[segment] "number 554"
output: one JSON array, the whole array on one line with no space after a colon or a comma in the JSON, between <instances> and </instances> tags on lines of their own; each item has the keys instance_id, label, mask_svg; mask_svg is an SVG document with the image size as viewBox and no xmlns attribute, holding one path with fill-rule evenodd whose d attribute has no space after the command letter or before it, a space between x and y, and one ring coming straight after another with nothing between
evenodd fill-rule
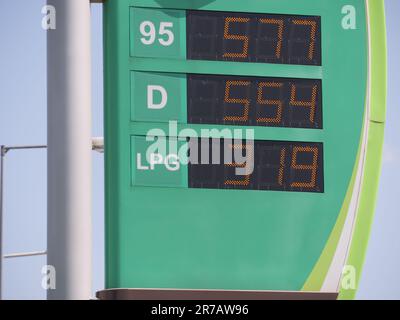
<instances>
[{"instance_id":1,"label":"number 554","mask_svg":"<svg viewBox=\"0 0 400 320\"><path fill-rule=\"evenodd\" d=\"M149 21L143 21L140 25L140 32L142 36L140 40L145 45L153 45L157 38L159 43L163 46L169 46L173 44L174 40L174 34L172 30L173 26L173 22L160 22L158 33L158 38L157 35L156 27L153 22Z\"/></svg>"}]
</instances>

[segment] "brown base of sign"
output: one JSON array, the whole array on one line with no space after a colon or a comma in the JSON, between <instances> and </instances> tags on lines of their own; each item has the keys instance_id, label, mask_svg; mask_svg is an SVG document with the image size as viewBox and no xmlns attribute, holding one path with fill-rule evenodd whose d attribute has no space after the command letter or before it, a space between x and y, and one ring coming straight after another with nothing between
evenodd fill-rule
<instances>
[{"instance_id":1,"label":"brown base of sign","mask_svg":"<svg viewBox=\"0 0 400 320\"><path fill-rule=\"evenodd\" d=\"M312 292L300 292L278 291L242 291L208 290L186 290L164 289L109 289L97 292L96 297L101 300L336 300L338 296L338 293Z\"/></svg>"}]
</instances>

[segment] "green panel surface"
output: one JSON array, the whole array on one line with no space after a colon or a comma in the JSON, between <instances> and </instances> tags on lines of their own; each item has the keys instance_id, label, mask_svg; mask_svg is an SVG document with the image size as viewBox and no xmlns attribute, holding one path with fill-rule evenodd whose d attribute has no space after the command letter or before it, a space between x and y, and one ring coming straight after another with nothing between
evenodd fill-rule
<instances>
[{"instance_id":1,"label":"green panel surface","mask_svg":"<svg viewBox=\"0 0 400 320\"><path fill-rule=\"evenodd\" d=\"M367 36L365 3L361 0L319 0L239 1L217 0L213 1L151 0L108 0L105 4L105 67L106 229L106 288L167 288L273 290L301 290L324 249L341 211L356 163L364 113L367 78ZM325 194L307 193L195 189L166 187L145 187L132 185L132 155L131 142L134 136L145 136L150 129L160 128L168 134L168 123L161 123L163 117L142 121L144 115L135 114L143 102L144 93L132 95L132 75L133 71L156 73L167 77L172 73L199 73L322 79L323 91L323 130L254 127L255 139L266 140L324 142ZM229 62L186 61L181 51L173 55L161 53L164 49L147 51L138 42L138 27L143 19L153 18L147 8L142 17L134 7L156 8L154 16L159 23L159 12L163 12L162 21L180 21L179 48L184 48L184 9L194 9L265 13L320 15L322 23L322 67ZM344 30L341 25L342 7L351 4L356 8L358 28L354 30ZM207 126L185 124L178 111L173 118L180 120L178 130L191 128L198 132ZM165 8L179 11L169 15Z\"/></svg>"}]
</instances>

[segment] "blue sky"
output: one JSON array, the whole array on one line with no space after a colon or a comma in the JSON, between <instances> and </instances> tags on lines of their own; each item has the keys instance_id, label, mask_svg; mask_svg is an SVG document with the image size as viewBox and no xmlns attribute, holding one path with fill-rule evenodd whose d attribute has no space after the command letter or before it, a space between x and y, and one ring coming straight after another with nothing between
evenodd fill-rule
<instances>
[{"instance_id":1,"label":"blue sky","mask_svg":"<svg viewBox=\"0 0 400 320\"><path fill-rule=\"evenodd\" d=\"M0 145L46 144L46 33L41 27L41 10L46 0L0 0ZM376 217L374 222L365 265L361 280L358 299L377 298L400 299L400 212L398 199L400 192L398 184L400 179L400 127L398 120L400 116L400 96L398 87L400 82L400 43L398 35L400 24L398 17L400 10L400 0L386 0L386 7L388 28L389 74L388 112L384 154L384 161ZM5 193L5 235L4 253L27 251L46 250L46 151L19 151L9 153L6 158ZM40 287L41 275L41 267L47 263L45 257L35 257L7 260L4 264L4 297L14 299L30 298L41 299L45 297L45 291ZM103 169L102 155L93 153L94 184L93 205L94 247L94 291L103 288L104 271L103 266ZM103 136L102 123L102 14L101 5L92 5L93 105L93 136Z\"/></svg>"}]
</instances>

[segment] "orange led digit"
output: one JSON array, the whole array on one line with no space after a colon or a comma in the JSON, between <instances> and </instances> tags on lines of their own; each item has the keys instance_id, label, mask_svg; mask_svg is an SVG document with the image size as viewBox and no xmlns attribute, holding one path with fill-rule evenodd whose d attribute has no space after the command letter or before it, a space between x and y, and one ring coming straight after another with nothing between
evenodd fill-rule
<instances>
[{"instance_id":1,"label":"orange led digit","mask_svg":"<svg viewBox=\"0 0 400 320\"><path fill-rule=\"evenodd\" d=\"M296 100L296 94L297 88L295 84L292 84L291 89L291 93L290 104L291 106L308 107L310 108L310 112L309 119L311 123L314 123L315 119L316 108L317 92L317 87L315 84L312 88L311 99L310 101L302 101Z\"/></svg>"},{"instance_id":2,"label":"orange led digit","mask_svg":"<svg viewBox=\"0 0 400 320\"><path fill-rule=\"evenodd\" d=\"M286 149L287 148L282 148L280 155L280 165L278 179L278 183L281 187L283 185L284 171L285 167Z\"/></svg>"},{"instance_id":3,"label":"orange led digit","mask_svg":"<svg viewBox=\"0 0 400 320\"><path fill-rule=\"evenodd\" d=\"M240 53L225 53L224 52L223 57L237 58L245 58L248 56L249 40L248 36L244 35L229 34L230 24L233 23L247 23L251 20L248 18L229 17L225 19L224 34L224 39L231 40L242 41L243 43L243 51Z\"/></svg>"},{"instance_id":4,"label":"orange led digit","mask_svg":"<svg viewBox=\"0 0 400 320\"><path fill-rule=\"evenodd\" d=\"M311 172L311 179L307 182L292 182L291 185L292 187L301 188L314 188L316 184L316 178L318 166L318 148L314 147L297 147L297 146L293 148L291 168L295 170L305 170ZM312 153L313 157L312 164L298 164L298 153Z\"/></svg>"},{"instance_id":5,"label":"orange led digit","mask_svg":"<svg viewBox=\"0 0 400 320\"><path fill-rule=\"evenodd\" d=\"M261 122L270 123L268 122L276 123L280 123L282 119L282 114L283 102L280 100L263 99L263 89L266 88L282 88L283 84L284 83L268 82L260 82L258 87L258 91L257 104L262 105L277 106L277 109L276 116L272 118L266 117L257 117L257 122Z\"/></svg>"},{"instance_id":6,"label":"orange led digit","mask_svg":"<svg viewBox=\"0 0 400 320\"><path fill-rule=\"evenodd\" d=\"M277 44L275 54L277 59L280 59L281 57L283 39L284 21L281 19L260 19L260 22L264 24L274 24L278 26L277 35Z\"/></svg>"},{"instance_id":7,"label":"orange led digit","mask_svg":"<svg viewBox=\"0 0 400 320\"><path fill-rule=\"evenodd\" d=\"M248 186L250 183L250 178L251 174L247 174L249 175L244 175L244 179L240 180L225 180L224 184L226 185L237 186ZM228 146L233 150L237 150L239 149L244 150L245 148L247 156L251 157L254 153L252 149L253 147L249 145L236 144L232 145L232 144ZM229 163L231 164L226 164L227 167L238 168L244 168L246 167L246 163L241 164L235 163ZM254 161L250 157L249 161Z\"/></svg>"},{"instance_id":8,"label":"orange led digit","mask_svg":"<svg viewBox=\"0 0 400 320\"><path fill-rule=\"evenodd\" d=\"M232 98L230 96L230 91L232 86L249 86L251 82L247 81L228 81L226 82L225 91L225 100L224 100L226 103L243 104L244 106L243 116L225 116L224 119L226 121L248 121L249 114L250 102L248 99L244 99Z\"/></svg>"},{"instance_id":9,"label":"orange led digit","mask_svg":"<svg viewBox=\"0 0 400 320\"><path fill-rule=\"evenodd\" d=\"M294 20L291 22L295 25L306 26L310 26L310 43L308 53L308 59L311 60L314 58L315 44L316 40L317 24L315 21L306 19L307 20Z\"/></svg>"}]
</instances>

